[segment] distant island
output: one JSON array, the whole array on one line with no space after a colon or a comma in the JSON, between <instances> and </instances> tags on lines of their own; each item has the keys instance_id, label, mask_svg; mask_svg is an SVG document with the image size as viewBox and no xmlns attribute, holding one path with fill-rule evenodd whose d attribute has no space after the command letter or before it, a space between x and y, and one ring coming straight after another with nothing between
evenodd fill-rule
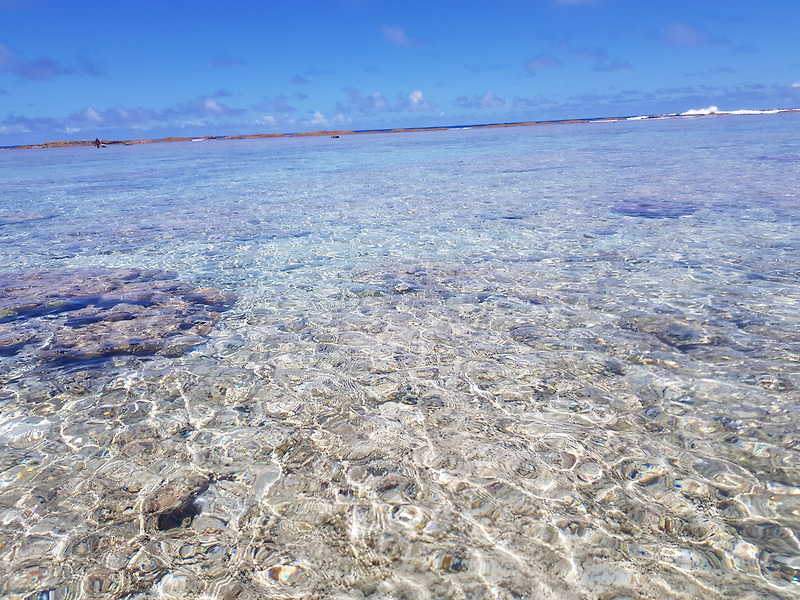
<instances>
[{"instance_id":1,"label":"distant island","mask_svg":"<svg viewBox=\"0 0 800 600\"><path fill-rule=\"evenodd\" d=\"M329 136L335 138L345 135L351 135L385 133L399 133L513 127L587 123L603 123L624 121L742 115L759 115L785 113L800 113L800 109L745 110L723 111L713 106L705 109L693 110L678 114L618 117L609 117L501 123L385 129L351 130L327 130L293 133L249 134L241 135L189 137L169 137L157 139L99 140L104 146L119 145L132 145L148 143L186 142L194 141L229 140ZM38 144L20 145L0 148L5 150L14 149L35 149L92 146L96 143L93 139L79 141L55 141Z\"/></svg>"}]
</instances>

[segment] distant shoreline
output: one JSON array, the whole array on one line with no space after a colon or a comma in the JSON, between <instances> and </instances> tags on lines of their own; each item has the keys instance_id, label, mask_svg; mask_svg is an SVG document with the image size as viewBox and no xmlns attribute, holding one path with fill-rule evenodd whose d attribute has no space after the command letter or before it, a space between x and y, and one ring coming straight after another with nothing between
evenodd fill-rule
<instances>
[{"instance_id":1,"label":"distant shoreline","mask_svg":"<svg viewBox=\"0 0 800 600\"><path fill-rule=\"evenodd\" d=\"M252 134L220 136L182 137L170 137L155 139L99 140L105 146L118 145L134 145L138 144L201 141L259 139L325 136L338 137L344 135L353 135L387 133L399 133L495 128L588 123L601 123L640 120L657 120L661 119L753 115L788 113L800 113L800 108L753 111L746 110L740 111L688 112L690 113L645 116L575 119L463 125L402 128L358 130L324 130L308 132L289 133ZM95 142L91 140L82 140L78 141L58 141L3 147L0 150L15 150L94 146Z\"/></svg>"}]
</instances>

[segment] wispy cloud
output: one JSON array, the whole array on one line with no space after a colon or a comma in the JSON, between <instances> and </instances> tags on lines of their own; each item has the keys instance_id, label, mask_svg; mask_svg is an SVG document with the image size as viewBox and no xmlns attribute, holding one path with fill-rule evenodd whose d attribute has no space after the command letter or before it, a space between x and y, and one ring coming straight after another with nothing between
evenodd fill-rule
<instances>
[{"instance_id":1,"label":"wispy cloud","mask_svg":"<svg viewBox=\"0 0 800 600\"><path fill-rule=\"evenodd\" d=\"M471 97L462 96L456 99L456 104L463 108L468 108L472 109L476 108L481 109L488 110L506 107L508 104L505 100L497 96L492 90L488 90L484 95L475 95Z\"/></svg>"},{"instance_id":2,"label":"wispy cloud","mask_svg":"<svg viewBox=\"0 0 800 600\"><path fill-rule=\"evenodd\" d=\"M99 78L108 76L107 71L101 65L101 64L89 58L82 57L77 60L77 72L82 75Z\"/></svg>"},{"instance_id":3,"label":"wispy cloud","mask_svg":"<svg viewBox=\"0 0 800 600\"><path fill-rule=\"evenodd\" d=\"M322 113L318 111L314 111L312 118L304 121L305 124L311 126L320 126L324 127L330 125L330 122L326 119Z\"/></svg>"},{"instance_id":4,"label":"wispy cloud","mask_svg":"<svg viewBox=\"0 0 800 600\"><path fill-rule=\"evenodd\" d=\"M4 44L0 44L0 72L10 73L16 75L22 79L37 81L45 80L62 75L72 74L72 69L54 60L46 58L31 61L27 61L23 59L15 52Z\"/></svg>"},{"instance_id":5,"label":"wispy cloud","mask_svg":"<svg viewBox=\"0 0 800 600\"><path fill-rule=\"evenodd\" d=\"M583 47L575 49L570 48L568 44L562 44L566 46L570 54L580 59L597 61L598 62L607 61L609 57L608 53L605 49L597 47Z\"/></svg>"},{"instance_id":6,"label":"wispy cloud","mask_svg":"<svg viewBox=\"0 0 800 600\"><path fill-rule=\"evenodd\" d=\"M539 54L528 58L525 62L525 68L530 74L534 74L540 70L544 70L558 68L563 66L562 60L552 55L544 54Z\"/></svg>"},{"instance_id":7,"label":"wispy cloud","mask_svg":"<svg viewBox=\"0 0 800 600\"><path fill-rule=\"evenodd\" d=\"M252 107L257 111L263 113L277 113L282 114L295 112L296 108L289 104L289 98L283 95L279 95L274 97L266 97L259 103Z\"/></svg>"},{"instance_id":8,"label":"wispy cloud","mask_svg":"<svg viewBox=\"0 0 800 600\"><path fill-rule=\"evenodd\" d=\"M593 61L592 70L599 72L611 72L628 70L632 68L629 62L617 59L612 59L605 49L597 47L585 47L569 51L575 57L584 60Z\"/></svg>"},{"instance_id":9,"label":"wispy cloud","mask_svg":"<svg viewBox=\"0 0 800 600\"><path fill-rule=\"evenodd\" d=\"M698 89L688 86L684 86L680 87L665 87L654 90L654 94L659 97L686 96L695 96L701 93Z\"/></svg>"},{"instance_id":10,"label":"wispy cloud","mask_svg":"<svg viewBox=\"0 0 800 600\"><path fill-rule=\"evenodd\" d=\"M333 74L331 71L323 69L309 69L292 77L289 82L293 84L303 86L311 84L313 79L328 76Z\"/></svg>"},{"instance_id":11,"label":"wispy cloud","mask_svg":"<svg viewBox=\"0 0 800 600\"><path fill-rule=\"evenodd\" d=\"M706 78L711 75L727 75L734 74L738 71L731 67L717 67L701 71L686 74L689 76Z\"/></svg>"},{"instance_id":12,"label":"wispy cloud","mask_svg":"<svg viewBox=\"0 0 800 600\"><path fill-rule=\"evenodd\" d=\"M245 66L248 64L245 60L225 55L216 55L212 61L212 66L215 68L222 69L235 68Z\"/></svg>"},{"instance_id":13,"label":"wispy cloud","mask_svg":"<svg viewBox=\"0 0 800 600\"><path fill-rule=\"evenodd\" d=\"M274 116L270 115L264 115L259 119L255 120L255 124L260 125L265 125L272 128L276 127L277 121Z\"/></svg>"},{"instance_id":14,"label":"wispy cloud","mask_svg":"<svg viewBox=\"0 0 800 600\"><path fill-rule=\"evenodd\" d=\"M759 53L758 49L753 46L748 44L743 44L745 45L740 45L735 47L731 49L731 52L735 54L743 54L754 55Z\"/></svg>"},{"instance_id":15,"label":"wispy cloud","mask_svg":"<svg viewBox=\"0 0 800 600\"><path fill-rule=\"evenodd\" d=\"M375 115L381 113L394 113L406 111L426 111L433 110L437 107L428 101L421 90L415 90L409 93L399 93L394 104L390 103L381 91L377 90L366 96L356 88L345 88L344 92L347 97L347 103L336 103L336 110L345 114Z\"/></svg>"},{"instance_id":16,"label":"wispy cloud","mask_svg":"<svg viewBox=\"0 0 800 600\"><path fill-rule=\"evenodd\" d=\"M143 108L125 108L117 106L112 108L100 110L91 106L67 116L56 129L73 133L100 128L104 130L126 129L145 130L161 126L180 128L190 125L202 125L242 115L245 111L225 104L219 100L228 94L222 90L210 96L202 96L158 110Z\"/></svg>"},{"instance_id":17,"label":"wispy cloud","mask_svg":"<svg viewBox=\"0 0 800 600\"><path fill-rule=\"evenodd\" d=\"M45 57L34 60L27 60L21 57L13 50L0 42L0 73L4 72L15 75L21 79L32 81L46 81L60 76L77 75L86 75L98 77L106 75L106 71L96 63L87 59L81 59L72 64L66 64L60 61Z\"/></svg>"},{"instance_id":18,"label":"wispy cloud","mask_svg":"<svg viewBox=\"0 0 800 600\"><path fill-rule=\"evenodd\" d=\"M599 72L613 72L624 71L632 69L631 64L627 61L615 60L599 61L593 66L593 70Z\"/></svg>"},{"instance_id":19,"label":"wispy cloud","mask_svg":"<svg viewBox=\"0 0 800 600\"><path fill-rule=\"evenodd\" d=\"M219 101L214 98L208 98L204 100L203 106L207 114L217 116L225 114L227 112L229 112L227 108L222 105Z\"/></svg>"},{"instance_id":20,"label":"wispy cloud","mask_svg":"<svg viewBox=\"0 0 800 600\"><path fill-rule=\"evenodd\" d=\"M312 68L305 71L303 75L307 77L318 77L332 75L335 73L331 70L315 68Z\"/></svg>"},{"instance_id":21,"label":"wispy cloud","mask_svg":"<svg viewBox=\"0 0 800 600\"><path fill-rule=\"evenodd\" d=\"M397 112L397 108L391 105L380 90L374 91L371 95L363 96L359 90L354 88L346 88L344 91L348 99L347 104L337 103L336 108L339 112L350 114L351 113L370 114L392 112Z\"/></svg>"},{"instance_id":22,"label":"wispy cloud","mask_svg":"<svg viewBox=\"0 0 800 600\"><path fill-rule=\"evenodd\" d=\"M230 96L228 92L221 90L210 96L201 96L183 103L175 105L162 112L159 116L160 120L181 122L190 119L201 119L227 117L242 115L245 111L242 109L231 107L219 101L219 98Z\"/></svg>"},{"instance_id":23,"label":"wispy cloud","mask_svg":"<svg viewBox=\"0 0 800 600\"><path fill-rule=\"evenodd\" d=\"M472 73L478 73L498 71L502 70L502 66L498 64L485 65L477 64L469 64L464 67Z\"/></svg>"},{"instance_id":24,"label":"wispy cloud","mask_svg":"<svg viewBox=\"0 0 800 600\"><path fill-rule=\"evenodd\" d=\"M401 25L384 25L382 29L385 39L391 43L397 45L411 46L420 45L424 42L421 39L409 36Z\"/></svg>"},{"instance_id":25,"label":"wispy cloud","mask_svg":"<svg viewBox=\"0 0 800 600\"><path fill-rule=\"evenodd\" d=\"M340 114L339 114L332 118L325 117L324 114L319 111L313 111L312 117L301 122L305 127L328 129L342 127L347 125L351 122L347 118Z\"/></svg>"},{"instance_id":26,"label":"wispy cloud","mask_svg":"<svg viewBox=\"0 0 800 600\"><path fill-rule=\"evenodd\" d=\"M84 117L87 123L95 124L99 124L104 122L105 120L97 111L90 107L84 111Z\"/></svg>"},{"instance_id":27,"label":"wispy cloud","mask_svg":"<svg viewBox=\"0 0 800 600\"><path fill-rule=\"evenodd\" d=\"M33 134L38 135L53 131L63 131L64 125L63 120L47 117L32 118L12 113L5 117L0 124L0 134L7 135Z\"/></svg>"},{"instance_id":28,"label":"wispy cloud","mask_svg":"<svg viewBox=\"0 0 800 600\"><path fill-rule=\"evenodd\" d=\"M705 45L711 42L709 35L705 32L685 22L678 22L676 21L663 25L659 31L658 37L664 42L673 46L686 47L693 47Z\"/></svg>"}]
</instances>

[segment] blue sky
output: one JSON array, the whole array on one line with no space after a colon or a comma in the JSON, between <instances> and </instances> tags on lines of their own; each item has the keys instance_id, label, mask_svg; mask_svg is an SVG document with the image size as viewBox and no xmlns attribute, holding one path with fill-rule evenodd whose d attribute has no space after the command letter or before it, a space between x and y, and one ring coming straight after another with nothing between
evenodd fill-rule
<instances>
[{"instance_id":1,"label":"blue sky","mask_svg":"<svg viewBox=\"0 0 800 600\"><path fill-rule=\"evenodd\" d=\"M725 1L569 0L418 1L414 0L229 1L181 0L0 0L0 145L74 139L118 139L427 126L674 113L716 105L722 110L800 108L800 0Z\"/></svg>"}]
</instances>

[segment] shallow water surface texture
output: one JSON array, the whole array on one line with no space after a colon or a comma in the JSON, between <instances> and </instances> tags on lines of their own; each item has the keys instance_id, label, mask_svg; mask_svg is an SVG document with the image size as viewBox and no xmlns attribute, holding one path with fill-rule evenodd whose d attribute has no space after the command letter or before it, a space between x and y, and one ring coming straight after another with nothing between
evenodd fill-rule
<instances>
[{"instance_id":1,"label":"shallow water surface texture","mask_svg":"<svg viewBox=\"0 0 800 600\"><path fill-rule=\"evenodd\" d=\"M795 114L352 136L0 152L3 185L0 230L0 596L10 599L326 598L341 599L784 599L800 597L800 209L800 120Z\"/></svg>"}]
</instances>

